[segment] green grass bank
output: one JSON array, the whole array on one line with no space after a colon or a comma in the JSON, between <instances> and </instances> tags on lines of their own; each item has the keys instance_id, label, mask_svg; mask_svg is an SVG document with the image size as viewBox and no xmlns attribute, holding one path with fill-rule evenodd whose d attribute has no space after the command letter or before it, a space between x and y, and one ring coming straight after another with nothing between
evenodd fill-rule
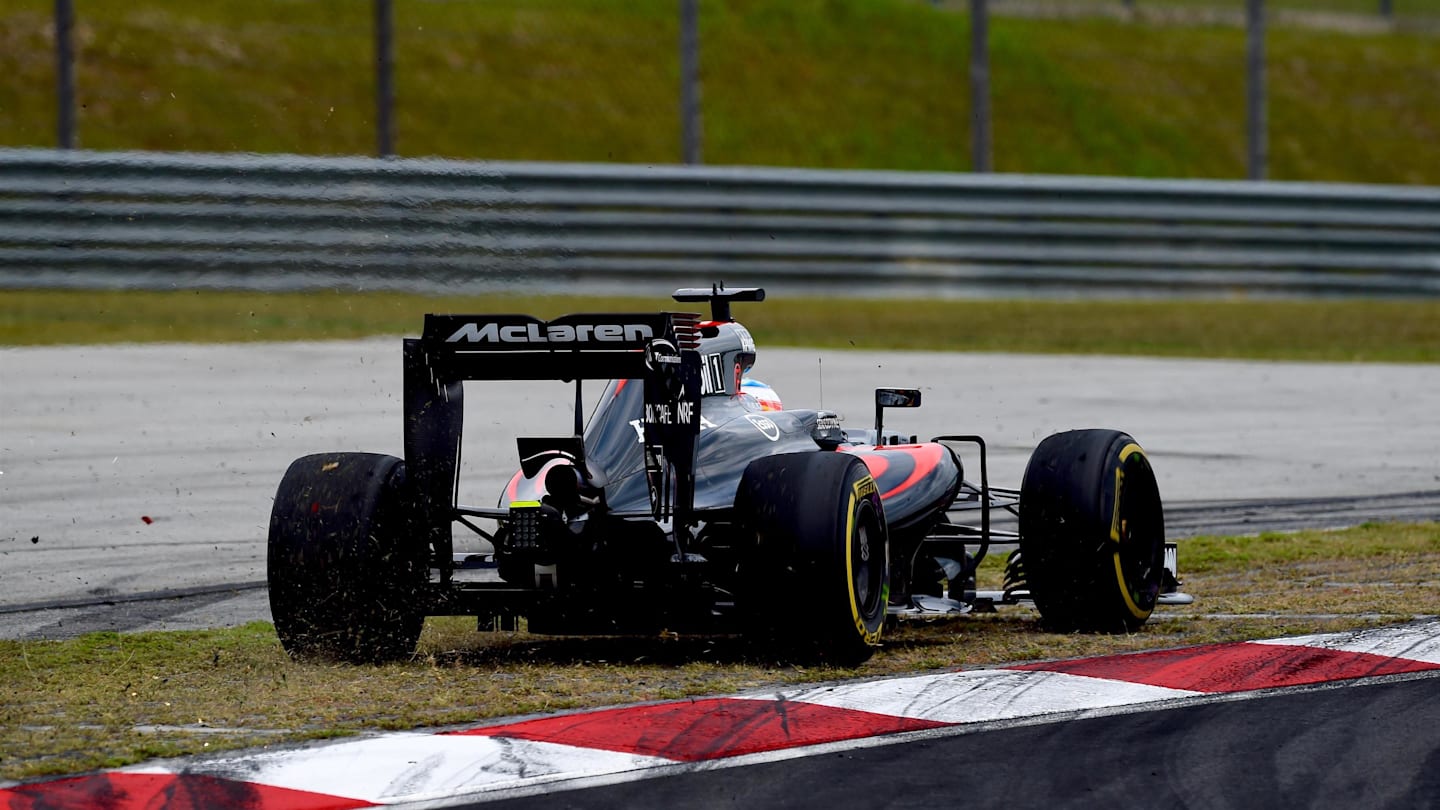
<instances>
[{"instance_id":1,"label":"green grass bank","mask_svg":"<svg viewBox=\"0 0 1440 810\"><path fill-rule=\"evenodd\" d=\"M677 24L674 0L493 0L486 2L395 0L396 146L401 156L672 163L679 160ZM139 0L127 3L75 0L79 142L82 148L364 154L374 151L371 3L348 0ZM706 163L932 170L969 169L968 18L954 6L907 0L731 0L700 4L704 155ZM1194 11L1238 9L1239 2L1138 1L1139 14L1115 16L1116 0L1088 16L1009 16L999 3L991 27L995 168L1007 172L1234 178L1245 174L1244 30ZM1438 184L1440 168L1440 34L1402 24L1408 14L1440 15L1437 0L1398 0L1396 25L1375 29L1371 2L1328 0L1315 7L1343 14L1331 27L1286 25L1280 12L1313 5L1280 1L1269 43L1271 177L1279 179ZM0 146L53 146L56 119L51 1L7 0L0 18Z\"/></svg>"}]
</instances>

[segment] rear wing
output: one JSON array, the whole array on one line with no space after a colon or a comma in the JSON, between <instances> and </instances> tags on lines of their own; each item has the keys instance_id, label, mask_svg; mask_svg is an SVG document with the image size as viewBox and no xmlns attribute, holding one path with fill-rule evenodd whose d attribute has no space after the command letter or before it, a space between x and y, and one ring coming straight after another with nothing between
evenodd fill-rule
<instances>
[{"instance_id":1,"label":"rear wing","mask_svg":"<svg viewBox=\"0 0 1440 810\"><path fill-rule=\"evenodd\" d=\"M647 371L645 351L657 340L664 341L678 351L693 350L698 346L698 316L686 313L592 313L567 315L547 322L529 315L427 315L420 343L431 367L444 377L462 380L603 379L642 379Z\"/></svg>"},{"instance_id":2,"label":"rear wing","mask_svg":"<svg viewBox=\"0 0 1440 810\"><path fill-rule=\"evenodd\" d=\"M463 385L466 381L555 379L576 382L575 435L556 445L572 455L583 452L582 379L630 379L643 381L645 394L644 425L645 454L654 518L689 527L693 506L695 445L699 431L700 397L699 316L692 313L588 313L568 315L548 321L526 315L427 315L421 338L404 340L404 450L408 476L418 515L438 560L449 560L463 425ZM574 459L583 471L583 458Z\"/></svg>"}]
</instances>

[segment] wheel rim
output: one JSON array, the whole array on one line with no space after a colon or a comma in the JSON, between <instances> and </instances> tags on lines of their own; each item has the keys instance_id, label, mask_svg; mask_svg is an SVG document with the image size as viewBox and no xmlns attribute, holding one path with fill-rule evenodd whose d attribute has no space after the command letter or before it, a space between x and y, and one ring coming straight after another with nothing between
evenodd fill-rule
<instances>
[{"instance_id":1,"label":"wheel rim","mask_svg":"<svg viewBox=\"0 0 1440 810\"><path fill-rule=\"evenodd\" d=\"M1119 529L1118 548L1114 553L1117 574L1126 593L1128 606L1137 618L1145 618L1155 605L1161 581L1160 570L1163 566L1163 514L1160 509L1157 486L1151 469L1143 456L1136 454L1121 462L1125 484L1116 503L1117 514L1116 523Z\"/></svg>"},{"instance_id":2,"label":"wheel rim","mask_svg":"<svg viewBox=\"0 0 1440 810\"><path fill-rule=\"evenodd\" d=\"M862 504L857 520L857 526L850 548L855 599L862 617L873 616L882 597L886 563L883 543L876 542L881 536L876 525L873 510L868 504Z\"/></svg>"}]
</instances>

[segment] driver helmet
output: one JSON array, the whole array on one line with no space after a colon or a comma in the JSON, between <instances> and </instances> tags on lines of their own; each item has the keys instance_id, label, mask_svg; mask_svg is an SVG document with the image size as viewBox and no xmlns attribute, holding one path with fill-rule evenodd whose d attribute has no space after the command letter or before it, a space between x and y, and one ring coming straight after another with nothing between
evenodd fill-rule
<instances>
[{"instance_id":1,"label":"driver helmet","mask_svg":"<svg viewBox=\"0 0 1440 810\"><path fill-rule=\"evenodd\" d=\"M783 405L779 396L771 386L757 379L746 377L741 382L741 394L747 405L754 404L762 411L778 411L783 410Z\"/></svg>"}]
</instances>

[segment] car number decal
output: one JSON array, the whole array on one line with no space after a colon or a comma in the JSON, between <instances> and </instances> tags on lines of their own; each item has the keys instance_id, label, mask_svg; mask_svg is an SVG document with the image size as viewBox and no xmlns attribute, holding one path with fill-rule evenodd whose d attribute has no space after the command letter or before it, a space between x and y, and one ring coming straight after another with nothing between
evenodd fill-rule
<instances>
[{"instance_id":1,"label":"car number decal","mask_svg":"<svg viewBox=\"0 0 1440 810\"><path fill-rule=\"evenodd\" d=\"M701 391L702 396L727 393L723 363L723 355L718 353L702 355Z\"/></svg>"}]
</instances>

